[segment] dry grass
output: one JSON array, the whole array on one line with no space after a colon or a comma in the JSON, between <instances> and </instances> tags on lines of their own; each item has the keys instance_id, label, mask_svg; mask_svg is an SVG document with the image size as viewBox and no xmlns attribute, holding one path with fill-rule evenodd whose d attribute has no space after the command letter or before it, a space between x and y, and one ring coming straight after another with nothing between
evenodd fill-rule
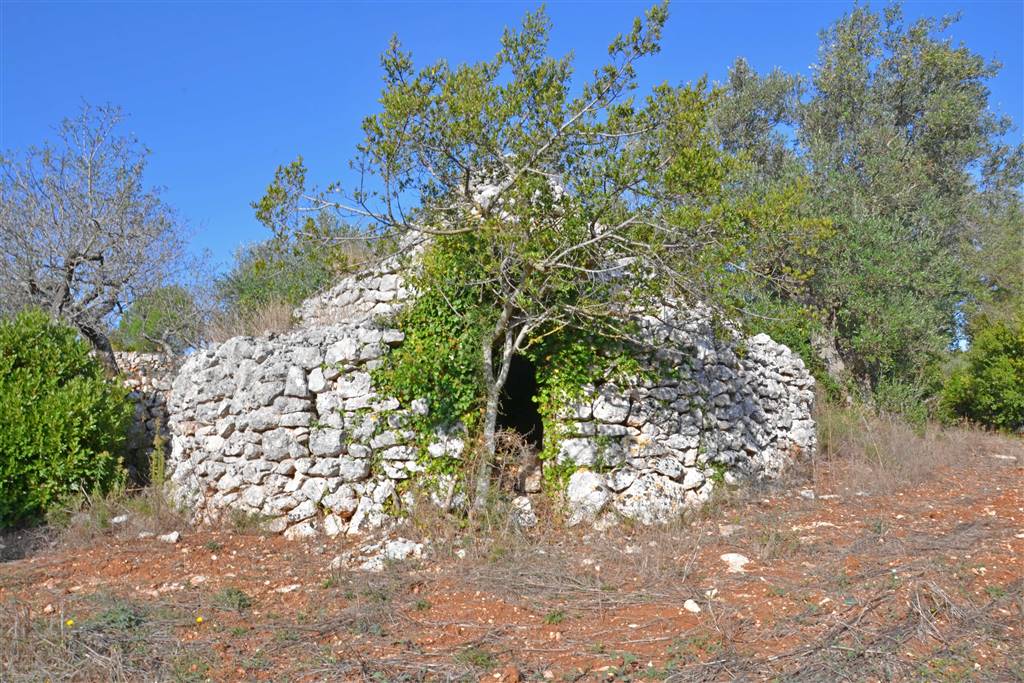
<instances>
[{"instance_id":1,"label":"dry grass","mask_svg":"<svg viewBox=\"0 0 1024 683\"><path fill-rule=\"evenodd\" d=\"M190 525L187 513L173 504L159 486L133 489L117 489L106 494L95 493L75 498L62 508L51 512L48 516L51 535L58 546L69 548L92 545L103 539L116 536L123 538L136 537L141 533L158 535L188 529Z\"/></svg>"},{"instance_id":2,"label":"dry grass","mask_svg":"<svg viewBox=\"0 0 1024 683\"><path fill-rule=\"evenodd\" d=\"M287 332L295 326L294 306L283 301L269 303L255 311L247 314L227 313L215 316L208 327L208 336L213 343L220 343L237 336L258 336L266 334Z\"/></svg>"},{"instance_id":3,"label":"dry grass","mask_svg":"<svg viewBox=\"0 0 1024 683\"><path fill-rule=\"evenodd\" d=\"M234 680L244 668L246 680L482 680L509 662L519 665L523 680L542 680L548 656L600 655L610 667L566 672L563 680L876 680L1024 680L1024 659L1013 654L1024 604L1024 582L1004 579L980 592L971 581L980 577L947 558L995 546L1010 521L996 518L962 522L943 530L913 525L917 509L937 500L899 497L907 515L893 517L871 497L846 494L866 490L883 496L969 462L979 468L978 453L1018 454L1020 442L979 432L931 427L917 429L894 419L848 410L824 409L819 416L821 448L817 462L798 463L785 481L718 495L715 506L667 525L650 527L623 522L608 532L565 527L558 500L541 495L531 498L540 523L524 530L510 516L510 502L516 495L518 449L510 449L486 512L473 520L421 502L395 533L430 543L430 560L387 565L381 574L335 569L303 612L273 611L273 595L260 593L260 583L197 588L144 604L106 595L70 595L47 620L14 600L0 607L0 680ZM113 515L126 512L140 525L125 533L178 527L175 518L139 511L141 500L92 500L64 532L101 540ZM522 620L490 622L452 609L474 593L519 609ZM853 521L841 516L821 517L845 525L842 539L808 536L794 527L840 504L844 512L867 510ZM705 609L697 626L669 629L662 615L692 597ZM762 567L748 577L723 575L717 557L724 550L743 552ZM798 487L843 491L842 503L800 498ZM524 643L538 622L564 632L558 641ZM758 623L751 615L767 598L792 607ZM621 611L638 629L611 620L597 629L580 627ZM991 492L967 490L955 503L974 507ZM996 658L980 673L974 669L978 646ZM196 629L195 614L216 614L217 628ZM660 647L657 667L647 667L643 648ZM246 519L231 524L236 536L249 530ZM723 524L738 525L726 538L719 530ZM59 627L70 616L84 627ZM707 596L711 585L722 588L721 596Z\"/></svg>"},{"instance_id":4,"label":"dry grass","mask_svg":"<svg viewBox=\"0 0 1024 683\"><path fill-rule=\"evenodd\" d=\"M110 538L134 538L142 534L159 535L174 531L184 531L191 526L187 512L174 505L160 487L149 486L134 488L116 488L105 494L97 492L75 496L59 507L48 511L45 525L3 531L0 535L0 563L30 557L46 550L52 551L90 546Z\"/></svg>"},{"instance_id":5,"label":"dry grass","mask_svg":"<svg viewBox=\"0 0 1024 683\"><path fill-rule=\"evenodd\" d=\"M863 407L841 407L825 404L817 410L819 449L811 475L817 488L859 491L872 494L888 494L902 487L915 485L928 479L941 469L960 466L971 455L992 445L1004 442L1000 437L977 430L960 427L947 427L933 423L912 426L897 416L876 414ZM828 472L828 480L822 480L821 471ZM817 467L824 463L829 467Z\"/></svg>"},{"instance_id":6,"label":"dry grass","mask_svg":"<svg viewBox=\"0 0 1024 683\"><path fill-rule=\"evenodd\" d=\"M198 605L137 603L106 593L73 598L61 605L59 618L33 613L22 603L12 600L3 605L4 618L0 622L0 679L7 681L132 681L144 680L203 681L213 652L201 652L200 648L186 644L176 632L193 624Z\"/></svg>"}]
</instances>

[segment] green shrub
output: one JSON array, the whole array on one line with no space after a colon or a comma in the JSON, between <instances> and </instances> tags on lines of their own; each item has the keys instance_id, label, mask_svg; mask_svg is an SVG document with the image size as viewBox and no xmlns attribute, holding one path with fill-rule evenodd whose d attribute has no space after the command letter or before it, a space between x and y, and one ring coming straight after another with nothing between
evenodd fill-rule
<instances>
[{"instance_id":1,"label":"green shrub","mask_svg":"<svg viewBox=\"0 0 1024 683\"><path fill-rule=\"evenodd\" d=\"M134 301L119 321L118 327L111 335L110 340L113 346L119 350L140 352L161 352L179 354L196 345L202 338L202 315L192 293L183 287L175 285L156 289Z\"/></svg>"},{"instance_id":2,"label":"green shrub","mask_svg":"<svg viewBox=\"0 0 1024 683\"><path fill-rule=\"evenodd\" d=\"M41 311L28 311L0 321L0 505L0 527L32 520L79 492L106 491L124 481L121 454L133 408L126 398L127 391L115 380L106 379L102 367L73 329L54 323Z\"/></svg>"},{"instance_id":3,"label":"green shrub","mask_svg":"<svg viewBox=\"0 0 1024 683\"><path fill-rule=\"evenodd\" d=\"M951 375L944 387L942 401L947 413L953 417L965 418L977 423L1002 430L1016 430L1024 428L1024 313L1009 322L978 323L970 348L964 355L963 362Z\"/></svg>"},{"instance_id":4,"label":"green shrub","mask_svg":"<svg viewBox=\"0 0 1024 683\"><path fill-rule=\"evenodd\" d=\"M325 251L306 244L289 249L281 246L274 240L246 246L236 254L236 261L231 271L216 281L216 295L219 302L226 311L242 316L252 315L268 305L281 302L294 307L313 294L330 285L334 277L330 264L324 256Z\"/></svg>"},{"instance_id":5,"label":"green shrub","mask_svg":"<svg viewBox=\"0 0 1024 683\"><path fill-rule=\"evenodd\" d=\"M328 287L339 277L356 269L370 257L371 249L358 229L339 223L327 214L318 216L303 228L304 236L294 239L278 237L246 246L236 253L235 262L229 272L215 281L215 297L223 312L243 317L249 317L272 305L283 303L293 308L312 295Z\"/></svg>"}]
</instances>

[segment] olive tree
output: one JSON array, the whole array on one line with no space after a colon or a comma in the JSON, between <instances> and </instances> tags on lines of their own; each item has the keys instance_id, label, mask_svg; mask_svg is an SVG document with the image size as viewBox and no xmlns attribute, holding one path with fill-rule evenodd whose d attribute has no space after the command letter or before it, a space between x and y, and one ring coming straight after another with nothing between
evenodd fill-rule
<instances>
[{"instance_id":1,"label":"olive tree","mask_svg":"<svg viewBox=\"0 0 1024 683\"><path fill-rule=\"evenodd\" d=\"M153 353L157 352L169 357L180 355L188 350L201 347L206 340L207 322L208 313L197 299L194 291L180 285L169 285L153 289L135 299L119 320L117 328L110 335L111 344L118 350Z\"/></svg>"},{"instance_id":2,"label":"olive tree","mask_svg":"<svg viewBox=\"0 0 1024 683\"><path fill-rule=\"evenodd\" d=\"M831 219L837 234L814 258L815 274L799 297L778 296L780 303L801 314L796 318L832 379L886 404L885 394L899 389L923 396L932 382L932 371L962 330L962 316L996 308L1009 316L1020 293L1021 192L1024 146L1007 144L1005 136L1014 122L995 113L988 85L1000 66L948 36L956 17L906 20L898 3L879 11L860 4L822 32L818 61L808 79L779 72L758 75L741 59L731 70L715 118L726 144L755 160L759 180L770 184L792 173L807 173L812 189L808 210ZM807 310L815 311L816 324L807 325Z\"/></svg>"},{"instance_id":3,"label":"olive tree","mask_svg":"<svg viewBox=\"0 0 1024 683\"><path fill-rule=\"evenodd\" d=\"M148 151L132 136L118 133L122 112L113 106L84 106L77 117L65 120L58 128L55 140L19 153L5 153L0 163L0 295L7 310L37 307L73 326L92 345L110 371L117 369L107 332L110 322L136 299L164 283L181 259L183 240L172 210L162 201L157 190L144 186L143 177Z\"/></svg>"}]
</instances>

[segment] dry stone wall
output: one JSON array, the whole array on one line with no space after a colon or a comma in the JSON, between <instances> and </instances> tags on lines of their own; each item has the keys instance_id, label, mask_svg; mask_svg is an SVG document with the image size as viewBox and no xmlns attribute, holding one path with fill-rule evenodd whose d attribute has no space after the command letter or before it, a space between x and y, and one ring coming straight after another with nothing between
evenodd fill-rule
<instances>
[{"instance_id":1,"label":"dry stone wall","mask_svg":"<svg viewBox=\"0 0 1024 683\"><path fill-rule=\"evenodd\" d=\"M383 323L410 295L392 262L364 276L348 278L296 311L303 325L289 333L258 338L240 337L190 356L175 379L169 403L172 450L169 462L178 497L203 520L239 513L261 516L269 528L296 537L361 533L386 523L390 512L414 504L404 480L415 479L424 467L413 433L404 426L410 413L430 410L424 401L402 406L393 398L376 395L370 375L391 348L402 344L403 334ZM778 475L794 456L814 450L813 380L797 355L766 337L718 339L704 318L680 309L670 308L643 321L652 349L644 375L582 387L582 397L549 419L544 439L557 439L557 466L572 471L565 494L570 522L606 525L623 516L645 523L667 520L706 501L715 485ZM425 457L461 456L464 444L458 424L446 434L437 434ZM522 519L531 519L528 500L518 499L513 506Z\"/></svg>"},{"instance_id":2,"label":"dry stone wall","mask_svg":"<svg viewBox=\"0 0 1024 683\"><path fill-rule=\"evenodd\" d=\"M295 314L302 327L319 327L341 323L364 322L383 318L393 313L411 295L400 274L400 261L396 258L390 258L373 268L370 272L345 277L336 285L320 295L308 299L296 309Z\"/></svg>"},{"instance_id":3,"label":"dry stone wall","mask_svg":"<svg viewBox=\"0 0 1024 683\"><path fill-rule=\"evenodd\" d=\"M382 525L388 508L412 504L410 499L400 500L395 484L417 473L416 450L409 444L414 435L402 426L406 414L395 399L378 396L373 389L370 376L390 346L402 342L403 334L365 322L301 330L271 338L236 337L214 349L192 355L175 380L171 403L171 427L173 434L171 479L184 503L201 518L214 521L230 509L264 518L269 528L294 537L310 536L321 530L330 535L358 533ZM462 440L439 436L437 448L461 453Z\"/></svg>"},{"instance_id":4,"label":"dry stone wall","mask_svg":"<svg viewBox=\"0 0 1024 683\"><path fill-rule=\"evenodd\" d=\"M178 365L177 360L160 353L115 352L115 359L124 378L125 386L130 390L129 399L133 401L135 410L127 439L128 467L137 467L145 465L152 450L155 438L159 434L165 439L169 439L167 402ZM132 473L137 479L139 473Z\"/></svg>"},{"instance_id":5,"label":"dry stone wall","mask_svg":"<svg viewBox=\"0 0 1024 683\"><path fill-rule=\"evenodd\" d=\"M647 358L648 379L635 377L584 388L584 399L567 408L560 424L562 435L557 459L578 469L569 479L567 493L572 523L586 521L606 525L624 516L647 524L670 519L707 501L716 485L778 476L793 458L816 448L815 426L811 416L815 384L801 360L786 347L761 334L746 340L717 338L706 319L682 316L678 310L667 310L657 317L645 320L646 333L657 351Z\"/></svg>"}]
</instances>

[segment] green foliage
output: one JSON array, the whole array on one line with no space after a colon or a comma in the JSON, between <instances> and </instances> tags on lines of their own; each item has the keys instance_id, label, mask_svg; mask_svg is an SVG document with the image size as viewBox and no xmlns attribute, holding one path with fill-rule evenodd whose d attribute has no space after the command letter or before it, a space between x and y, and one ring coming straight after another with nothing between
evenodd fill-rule
<instances>
[{"instance_id":1,"label":"green foliage","mask_svg":"<svg viewBox=\"0 0 1024 683\"><path fill-rule=\"evenodd\" d=\"M544 623L550 625L557 625L562 623L565 619L565 612L562 610L555 610L545 615L544 619Z\"/></svg>"},{"instance_id":2,"label":"green foliage","mask_svg":"<svg viewBox=\"0 0 1024 683\"><path fill-rule=\"evenodd\" d=\"M1024 183L1024 147L1015 149L1016 157L999 161L1000 175L997 183L987 189L981 205L977 209L971 223L973 230L964 245L963 257L970 272L980 286L974 293L974 299L964 312L970 317L983 318L991 322L1004 321L1012 323L1015 313L1024 307L1024 209L1024 204L1020 200L1019 189Z\"/></svg>"},{"instance_id":3,"label":"green foliage","mask_svg":"<svg viewBox=\"0 0 1024 683\"><path fill-rule=\"evenodd\" d=\"M484 384L480 350L484 330L492 324L493 313L481 304L472 282L479 274L476 251L480 246L479 241L470 237L439 236L433 248L425 252L421 262L409 271L411 286L420 293L412 304L402 309L393 323L407 335L401 346L390 353L384 366L373 375L379 390L385 395L394 396L407 405L415 399L426 399L429 406L427 421L421 426L428 429L448 427L460 420L471 427L477 424Z\"/></svg>"},{"instance_id":4,"label":"green foliage","mask_svg":"<svg viewBox=\"0 0 1024 683\"><path fill-rule=\"evenodd\" d=\"M931 399L941 384L934 381L929 381L927 377L920 377L909 380L898 377L887 376L879 379L874 388L873 396L876 409L884 413L899 415L910 425L920 428L926 423L928 419L934 417L930 408L932 403ZM938 365L928 365L926 369L935 369Z\"/></svg>"},{"instance_id":5,"label":"green foliage","mask_svg":"<svg viewBox=\"0 0 1024 683\"><path fill-rule=\"evenodd\" d=\"M160 491L162 491L166 481L166 449L167 439L163 433L164 424L162 419L157 419L155 432L153 437L152 450L149 456L147 479L148 485Z\"/></svg>"},{"instance_id":6,"label":"green foliage","mask_svg":"<svg viewBox=\"0 0 1024 683\"><path fill-rule=\"evenodd\" d=\"M103 369L73 329L54 323L40 311L26 311L11 319L0 321L0 438L0 527L33 520L78 493L105 492L123 481L122 450L133 409L118 381L106 378Z\"/></svg>"},{"instance_id":7,"label":"green foliage","mask_svg":"<svg viewBox=\"0 0 1024 683\"><path fill-rule=\"evenodd\" d=\"M864 389L879 407L923 412L924 401L935 392L934 369L942 363L956 334L960 314L1004 315L1020 298L1022 244L1020 187L1024 171L1024 149L1002 142L1011 122L992 113L987 84L999 67L945 35L955 18L905 21L898 3L879 12L860 4L823 32L818 62L809 81L776 71L760 77L741 59L733 68L714 116L724 144L751 164L737 191L751 193L806 177L805 212L829 218L836 236L804 254L796 269L810 274L803 289L785 292L766 282L751 295L757 313L785 321L782 325L754 323L797 349L819 377L832 372L832 390ZM805 319L791 315L796 310L808 312ZM819 353L830 365L813 361Z\"/></svg>"},{"instance_id":8,"label":"green foliage","mask_svg":"<svg viewBox=\"0 0 1024 683\"><path fill-rule=\"evenodd\" d=\"M452 659L457 663L474 667L478 669L488 670L493 668L497 665L498 661L494 654L478 646L470 646L452 655Z\"/></svg>"},{"instance_id":9,"label":"green foliage","mask_svg":"<svg viewBox=\"0 0 1024 683\"><path fill-rule=\"evenodd\" d=\"M897 4L880 14L859 6L827 31L810 99L800 114L800 140L806 152L821 210L833 216L839 234L825 253L811 286L815 301L827 314L850 370L873 388L886 381L917 385L920 372L944 353L953 337L954 311L971 289L969 271L958 256L984 194L971 178L971 168L991 160L1009 123L990 113L986 81L997 73L997 66L942 36L953 20L922 19L907 26Z\"/></svg>"},{"instance_id":10,"label":"green foliage","mask_svg":"<svg viewBox=\"0 0 1024 683\"><path fill-rule=\"evenodd\" d=\"M273 304L283 303L294 307L313 294L330 285L334 277L333 265L321 249L310 243L298 244L291 247L282 247L277 241L271 240L244 247L236 256L235 264L230 272L216 281L216 295L223 309L243 317L255 314Z\"/></svg>"},{"instance_id":11,"label":"green foliage","mask_svg":"<svg viewBox=\"0 0 1024 683\"><path fill-rule=\"evenodd\" d=\"M248 594L234 586L229 586L216 593L213 597L213 604L221 609L232 610L240 612L247 610L252 606L252 600Z\"/></svg>"},{"instance_id":12,"label":"green foliage","mask_svg":"<svg viewBox=\"0 0 1024 683\"><path fill-rule=\"evenodd\" d=\"M628 320L672 297L702 296L718 305L729 301L734 283L751 277L768 278L786 288L808 277L797 256L787 260L782 254L813 252L824 223L798 212L807 183L794 182L739 196L726 191L745 163L723 151L710 122L716 94L702 82L686 87L657 86L644 99L632 99L638 61L657 52L668 8L657 4L609 47L609 62L582 85L574 84L571 59L548 56L549 21L543 11L527 14L519 31L507 30L493 60L453 67L442 61L418 70L396 41L382 58L386 76L380 111L364 121L365 138L357 164L381 179L371 190L352 193L350 212L371 218L380 232L427 243L412 283L421 298L396 320L407 338L376 378L380 389L405 401L426 396L430 405L429 428L461 420L480 426L483 456L477 477L476 502L484 501L499 398L511 359L516 353L532 355L542 380L541 413L550 416L588 381L598 381L617 353L600 339L629 334ZM302 194L302 165L282 169L262 209L270 216ZM289 225L287 212L274 219L289 235L306 229ZM397 210L411 194L420 200L414 211ZM558 443L554 429L545 432L547 443Z\"/></svg>"},{"instance_id":13,"label":"green foliage","mask_svg":"<svg viewBox=\"0 0 1024 683\"><path fill-rule=\"evenodd\" d=\"M192 294L181 286L168 286L156 289L135 301L120 320L117 328L110 336L111 344L118 350L141 352L162 352L172 354L179 354L198 344L202 336L202 317Z\"/></svg>"},{"instance_id":14,"label":"green foliage","mask_svg":"<svg viewBox=\"0 0 1024 683\"><path fill-rule=\"evenodd\" d=\"M82 626L103 631L120 631L125 632L139 629L147 621L147 616L141 607L131 603L118 601L111 607L91 618Z\"/></svg>"},{"instance_id":15,"label":"green foliage","mask_svg":"<svg viewBox=\"0 0 1024 683\"><path fill-rule=\"evenodd\" d=\"M299 213L297 206L306 172L301 157L290 164L279 168L264 197L251 204L258 220L274 233L273 238L246 246L235 255L235 262L230 272L215 281L215 295L222 313L245 321L256 318L261 312L278 305L293 307L332 284L339 277L353 270L368 258L370 251L365 233L341 221L334 215L325 211Z\"/></svg>"},{"instance_id":16,"label":"green foliage","mask_svg":"<svg viewBox=\"0 0 1024 683\"><path fill-rule=\"evenodd\" d=\"M545 461L545 477L549 488L560 492L576 467L570 464L563 465L554 461L564 436L562 422L555 418L563 413L565 408L582 398L587 385L596 386L606 382L653 379L658 370L640 361L647 356L642 348L619 339L585 330L564 329L540 339L527 353L537 369L538 383L537 403L544 425L544 444L540 458ZM631 331L631 325L625 321L620 331L627 334Z\"/></svg>"},{"instance_id":17,"label":"green foliage","mask_svg":"<svg viewBox=\"0 0 1024 683\"><path fill-rule=\"evenodd\" d=\"M948 379L942 393L942 404L951 416L965 418L980 424L1002 430L1019 430L1024 428L1024 314L1018 313L1016 319L1009 322L979 322L969 350L965 353L961 365Z\"/></svg>"},{"instance_id":18,"label":"green foliage","mask_svg":"<svg viewBox=\"0 0 1024 683\"><path fill-rule=\"evenodd\" d=\"M728 468L725 464L718 462L710 462L708 465L712 472L710 476L711 481L717 486L722 486L726 483L725 475Z\"/></svg>"}]
</instances>

